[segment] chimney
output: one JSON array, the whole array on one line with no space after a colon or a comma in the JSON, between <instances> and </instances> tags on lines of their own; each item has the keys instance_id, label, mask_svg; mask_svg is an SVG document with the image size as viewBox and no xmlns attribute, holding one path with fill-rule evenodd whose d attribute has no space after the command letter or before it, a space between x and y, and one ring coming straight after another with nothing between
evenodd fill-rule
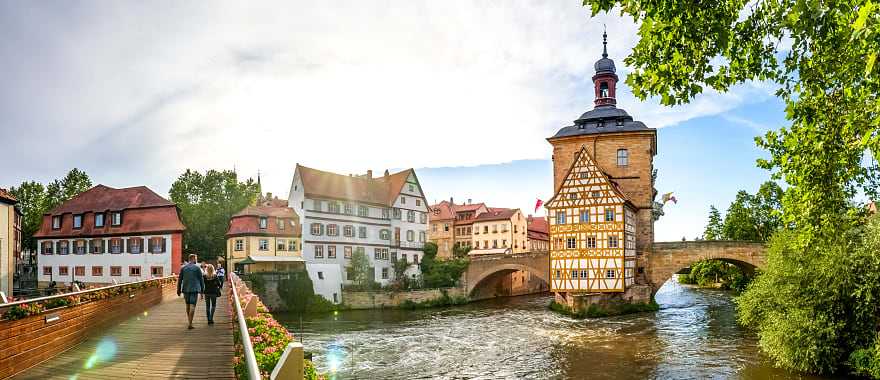
<instances>
[{"instance_id":1,"label":"chimney","mask_svg":"<svg viewBox=\"0 0 880 380\"><path fill-rule=\"evenodd\" d=\"M368 179L372 179L372 170L367 170L367 172L366 176Z\"/></svg>"},{"instance_id":2,"label":"chimney","mask_svg":"<svg viewBox=\"0 0 880 380\"><path fill-rule=\"evenodd\" d=\"M469 198L467 201L467 204L470 205L472 203L472 199Z\"/></svg>"},{"instance_id":3,"label":"chimney","mask_svg":"<svg viewBox=\"0 0 880 380\"><path fill-rule=\"evenodd\" d=\"M454 204L453 197L450 197L450 203L453 204Z\"/></svg>"},{"instance_id":4,"label":"chimney","mask_svg":"<svg viewBox=\"0 0 880 380\"><path fill-rule=\"evenodd\" d=\"M388 177L390 174L388 170L386 169L384 172L384 177Z\"/></svg>"}]
</instances>

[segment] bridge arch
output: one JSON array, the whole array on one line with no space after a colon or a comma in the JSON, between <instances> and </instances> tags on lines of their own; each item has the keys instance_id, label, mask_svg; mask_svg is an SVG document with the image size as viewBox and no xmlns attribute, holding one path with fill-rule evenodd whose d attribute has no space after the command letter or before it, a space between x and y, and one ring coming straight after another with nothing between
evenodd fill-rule
<instances>
[{"instance_id":1,"label":"bridge arch","mask_svg":"<svg viewBox=\"0 0 880 380\"><path fill-rule=\"evenodd\" d=\"M698 241L696 242L670 242L654 243L652 252L647 258L648 262L647 271L648 279L655 292L668 280L675 274L701 260L714 259L733 264L747 273L752 273L757 269L766 266L766 249L763 243L732 241Z\"/></svg>"},{"instance_id":2,"label":"bridge arch","mask_svg":"<svg viewBox=\"0 0 880 380\"><path fill-rule=\"evenodd\" d=\"M542 291L549 290L549 256L547 252L514 253L498 254L489 254L473 255L469 257L470 263L464 279L468 296L472 299L479 299L490 298L501 295L493 291L496 287L501 286L502 282L511 274L520 271L528 273L531 284L539 284Z\"/></svg>"}]
</instances>

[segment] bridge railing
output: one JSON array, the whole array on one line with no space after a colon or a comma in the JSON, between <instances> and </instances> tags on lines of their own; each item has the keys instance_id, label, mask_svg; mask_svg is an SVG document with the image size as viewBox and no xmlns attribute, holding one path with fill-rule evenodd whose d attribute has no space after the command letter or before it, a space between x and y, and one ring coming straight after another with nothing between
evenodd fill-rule
<instances>
[{"instance_id":1,"label":"bridge railing","mask_svg":"<svg viewBox=\"0 0 880 380\"><path fill-rule=\"evenodd\" d=\"M260 370L256 358L245 318L237 288L237 283L240 281L235 273L231 272L230 275L231 290L238 328L242 343L244 354L243 359L246 363L249 380L261 380Z\"/></svg>"}]
</instances>

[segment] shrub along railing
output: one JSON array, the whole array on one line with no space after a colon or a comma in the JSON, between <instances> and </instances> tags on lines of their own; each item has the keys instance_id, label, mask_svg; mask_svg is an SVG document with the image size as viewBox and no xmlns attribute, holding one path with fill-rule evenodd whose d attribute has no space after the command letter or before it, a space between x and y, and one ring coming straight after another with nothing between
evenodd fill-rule
<instances>
[{"instance_id":1,"label":"shrub along railing","mask_svg":"<svg viewBox=\"0 0 880 380\"><path fill-rule=\"evenodd\" d=\"M310 361L304 360L303 346L295 341L288 330L277 322L258 298L236 274L230 273L230 279L232 290L229 294L234 308L238 328L234 335L236 342L235 372L238 378L251 380L262 379L316 379L317 375Z\"/></svg>"},{"instance_id":2,"label":"shrub along railing","mask_svg":"<svg viewBox=\"0 0 880 380\"><path fill-rule=\"evenodd\" d=\"M172 297L176 291L176 275L146 280L8 303L0 305L0 378L5 378L27 369L81 342L97 331L116 320L134 315L162 301L164 297Z\"/></svg>"}]
</instances>

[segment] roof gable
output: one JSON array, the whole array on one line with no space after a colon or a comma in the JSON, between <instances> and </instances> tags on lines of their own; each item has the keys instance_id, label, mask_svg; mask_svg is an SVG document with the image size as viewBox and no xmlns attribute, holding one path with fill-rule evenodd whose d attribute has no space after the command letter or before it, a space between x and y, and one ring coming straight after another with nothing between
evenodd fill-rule
<instances>
[{"instance_id":1,"label":"roof gable","mask_svg":"<svg viewBox=\"0 0 880 380\"><path fill-rule=\"evenodd\" d=\"M100 184L75 196L52 210L47 214L56 215L67 213L79 214L87 212L116 211L128 209L170 206L176 205L144 186L116 189Z\"/></svg>"},{"instance_id":2,"label":"roof gable","mask_svg":"<svg viewBox=\"0 0 880 380\"><path fill-rule=\"evenodd\" d=\"M548 208L579 207L584 206L616 204L624 203L628 200L609 178L588 152L586 147L582 147L556 193L552 199L544 205Z\"/></svg>"},{"instance_id":3,"label":"roof gable","mask_svg":"<svg viewBox=\"0 0 880 380\"><path fill-rule=\"evenodd\" d=\"M414 169L407 169L400 172L381 177L371 178L364 176L342 175L310 168L297 164L296 170L302 183L304 193L309 197L349 200L388 206L393 205L410 175L415 178Z\"/></svg>"}]
</instances>

